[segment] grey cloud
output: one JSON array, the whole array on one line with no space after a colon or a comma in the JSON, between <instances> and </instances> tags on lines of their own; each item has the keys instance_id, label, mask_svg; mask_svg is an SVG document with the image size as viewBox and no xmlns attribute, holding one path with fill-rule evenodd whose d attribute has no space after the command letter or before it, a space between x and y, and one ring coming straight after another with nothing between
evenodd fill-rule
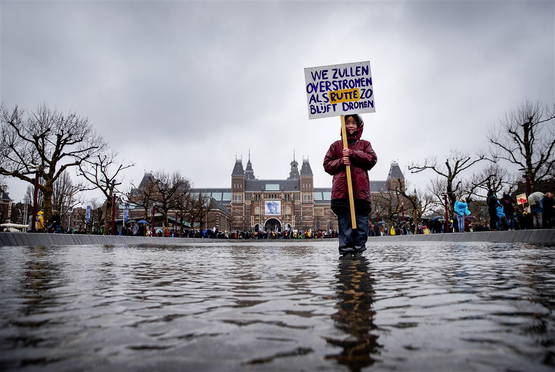
<instances>
[{"instance_id":1,"label":"grey cloud","mask_svg":"<svg viewBox=\"0 0 555 372\"><path fill-rule=\"evenodd\" d=\"M491 1L321 2L153 2L104 1L2 2L2 53L0 90L3 103L18 104L30 110L42 103L63 110L74 110L88 117L99 132L122 151L125 159L141 159L138 169L153 169L160 163L181 172L199 186L225 186L235 153L253 150L257 174L279 177L286 173L292 147L296 147L298 156L309 155L318 185L329 180L319 167L325 149L338 133L337 120L307 120L303 67L371 59L374 77L377 111L365 119L369 130L365 134L379 151L380 161L373 177L385 177L391 159L406 163L456 148L469 152L484 146L480 134L526 97L550 103L555 100L553 1L512 2ZM197 172L201 166L186 163L198 155L213 172ZM275 164L280 156L280 175L264 165ZM472 133L472 140L457 140L457 133ZM144 155L145 149L155 149L160 153ZM207 147L208 154L198 154Z\"/></svg>"}]
</instances>

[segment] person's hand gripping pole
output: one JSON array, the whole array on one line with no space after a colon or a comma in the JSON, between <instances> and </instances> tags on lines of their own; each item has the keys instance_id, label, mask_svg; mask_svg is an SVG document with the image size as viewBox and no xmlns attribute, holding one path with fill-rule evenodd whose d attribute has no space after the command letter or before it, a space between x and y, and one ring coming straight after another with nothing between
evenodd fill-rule
<instances>
[{"instance_id":1,"label":"person's hand gripping pole","mask_svg":"<svg viewBox=\"0 0 555 372\"><path fill-rule=\"evenodd\" d=\"M352 229L357 229L356 215L355 211L353 190L350 164L348 143L346 129L345 116L341 114L341 129L343 144L343 161L346 167L347 184L348 192L349 205L351 220Z\"/></svg>"}]
</instances>

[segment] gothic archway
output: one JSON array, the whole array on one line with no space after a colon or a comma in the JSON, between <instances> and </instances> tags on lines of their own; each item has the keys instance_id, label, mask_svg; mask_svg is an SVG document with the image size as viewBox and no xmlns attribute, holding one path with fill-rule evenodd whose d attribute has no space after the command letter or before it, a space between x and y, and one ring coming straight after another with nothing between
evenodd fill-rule
<instances>
[{"instance_id":1,"label":"gothic archway","mask_svg":"<svg viewBox=\"0 0 555 372\"><path fill-rule=\"evenodd\" d=\"M276 218L271 218L267 220L264 225L264 229L268 232L272 231L279 232L281 231L281 222Z\"/></svg>"}]
</instances>

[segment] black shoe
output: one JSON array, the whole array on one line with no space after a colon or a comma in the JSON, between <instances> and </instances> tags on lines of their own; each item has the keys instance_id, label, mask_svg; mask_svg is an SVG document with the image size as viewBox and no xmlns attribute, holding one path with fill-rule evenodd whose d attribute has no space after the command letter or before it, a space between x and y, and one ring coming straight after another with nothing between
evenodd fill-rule
<instances>
[{"instance_id":1,"label":"black shoe","mask_svg":"<svg viewBox=\"0 0 555 372\"><path fill-rule=\"evenodd\" d=\"M360 254L366 250L366 248L364 244L360 246L355 246L354 249L356 253Z\"/></svg>"},{"instance_id":2,"label":"black shoe","mask_svg":"<svg viewBox=\"0 0 555 372\"><path fill-rule=\"evenodd\" d=\"M342 247L344 248L339 248L339 252L341 256L345 256L350 254L354 254L355 253L355 249L351 247Z\"/></svg>"}]
</instances>

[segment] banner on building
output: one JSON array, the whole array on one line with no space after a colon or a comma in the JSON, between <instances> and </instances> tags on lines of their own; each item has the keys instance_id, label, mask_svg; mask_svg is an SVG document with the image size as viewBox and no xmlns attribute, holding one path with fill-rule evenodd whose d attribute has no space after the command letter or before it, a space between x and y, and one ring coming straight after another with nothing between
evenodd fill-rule
<instances>
[{"instance_id":1,"label":"banner on building","mask_svg":"<svg viewBox=\"0 0 555 372\"><path fill-rule=\"evenodd\" d=\"M361 62L305 68L305 90L307 94L307 98L309 119L314 119L351 114L375 112L373 90L371 73L369 60Z\"/></svg>"},{"instance_id":2,"label":"banner on building","mask_svg":"<svg viewBox=\"0 0 555 372\"><path fill-rule=\"evenodd\" d=\"M266 201L265 204L265 215L281 215L281 201Z\"/></svg>"},{"instance_id":3,"label":"banner on building","mask_svg":"<svg viewBox=\"0 0 555 372\"><path fill-rule=\"evenodd\" d=\"M516 197L517 203L518 205L522 205L527 203L527 197L525 193L521 193L523 194L518 194Z\"/></svg>"}]
</instances>

